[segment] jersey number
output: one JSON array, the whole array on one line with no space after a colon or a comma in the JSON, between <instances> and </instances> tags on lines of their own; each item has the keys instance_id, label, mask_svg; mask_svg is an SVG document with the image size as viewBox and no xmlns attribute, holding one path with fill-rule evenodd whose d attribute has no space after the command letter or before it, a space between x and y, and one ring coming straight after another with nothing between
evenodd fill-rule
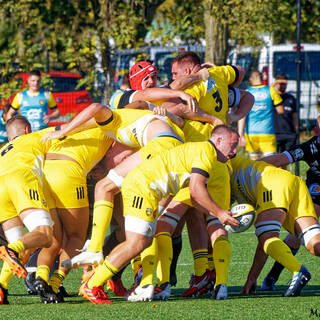
<instances>
[{"instance_id":1,"label":"jersey number","mask_svg":"<svg viewBox=\"0 0 320 320\"><path fill-rule=\"evenodd\" d=\"M12 149L13 149L13 145L11 144L10 144L1 152L1 156L3 156L9 151Z\"/></svg>"},{"instance_id":2,"label":"jersey number","mask_svg":"<svg viewBox=\"0 0 320 320\"><path fill-rule=\"evenodd\" d=\"M222 100L220 96L218 89L217 91L212 94L212 96L215 101L217 105L215 108L216 113L217 112L220 112L222 108Z\"/></svg>"}]
</instances>

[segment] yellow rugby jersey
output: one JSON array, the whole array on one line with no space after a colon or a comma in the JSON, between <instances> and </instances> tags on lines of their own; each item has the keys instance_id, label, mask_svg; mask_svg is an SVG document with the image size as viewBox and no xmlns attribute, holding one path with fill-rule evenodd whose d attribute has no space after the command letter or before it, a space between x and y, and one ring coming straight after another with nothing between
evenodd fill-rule
<instances>
[{"instance_id":1,"label":"yellow rugby jersey","mask_svg":"<svg viewBox=\"0 0 320 320\"><path fill-rule=\"evenodd\" d=\"M146 129L150 122L154 119L159 119L164 121L169 124L175 133L184 141L184 136L182 130L176 125L172 123L168 117L161 116L153 114L151 111L147 110L123 109L117 109L112 111L112 118L108 120L104 123L99 123L100 129L106 134L115 140L129 147L139 149L144 146L145 146L147 142L146 137Z\"/></svg>"},{"instance_id":2,"label":"yellow rugby jersey","mask_svg":"<svg viewBox=\"0 0 320 320\"><path fill-rule=\"evenodd\" d=\"M20 136L16 138L9 142L0 149L0 176L8 174L18 169L25 168L26 170L31 169L41 178L43 174L43 169L44 155L48 150L52 143L50 140L48 143L42 143L40 140L45 133L56 130L53 126L42 130Z\"/></svg>"},{"instance_id":3,"label":"yellow rugby jersey","mask_svg":"<svg viewBox=\"0 0 320 320\"><path fill-rule=\"evenodd\" d=\"M54 140L54 142L48 151L50 153L62 154L68 156L78 162L83 169L85 170L86 174L101 160L108 150L113 143L113 139L107 136L98 128L94 128L88 130L82 131L66 137L66 138L60 141Z\"/></svg>"},{"instance_id":4,"label":"yellow rugby jersey","mask_svg":"<svg viewBox=\"0 0 320 320\"><path fill-rule=\"evenodd\" d=\"M277 168L273 166L262 161L256 161L243 157L237 156L231 160L232 171L231 178L231 186L232 194L236 200L240 203L249 203L255 206L258 195L257 196L258 189L258 185L263 175L269 170L274 170Z\"/></svg>"},{"instance_id":5,"label":"yellow rugby jersey","mask_svg":"<svg viewBox=\"0 0 320 320\"><path fill-rule=\"evenodd\" d=\"M135 181L144 188L147 184L149 190L158 201L169 194L175 194L181 189L189 185L191 173L199 173L205 176L211 181L216 177L224 184L229 184L229 175L227 166L218 161L216 151L214 146L210 141L202 142L186 143L171 149L145 162L129 173L126 179L129 181Z\"/></svg>"},{"instance_id":6,"label":"yellow rugby jersey","mask_svg":"<svg viewBox=\"0 0 320 320\"><path fill-rule=\"evenodd\" d=\"M185 141L188 142L196 142L205 141L209 140L210 137L214 126L208 123L203 123L198 121L190 120L185 120L184 124L182 128L185 137Z\"/></svg>"},{"instance_id":7,"label":"yellow rugby jersey","mask_svg":"<svg viewBox=\"0 0 320 320\"><path fill-rule=\"evenodd\" d=\"M218 118L226 124L226 117L228 110L228 86L236 81L238 76L238 72L236 68L232 66L215 66L208 69L210 76L207 81L200 81L190 86L183 91L195 97L199 104L199 108L203 111Z\"/></svg>"}]
</instances>

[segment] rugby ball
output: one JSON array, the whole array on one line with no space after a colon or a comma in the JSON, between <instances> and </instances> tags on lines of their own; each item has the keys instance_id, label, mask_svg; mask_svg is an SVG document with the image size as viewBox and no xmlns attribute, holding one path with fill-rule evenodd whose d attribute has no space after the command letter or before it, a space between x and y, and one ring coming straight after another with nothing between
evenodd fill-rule
<instances>
[{"instance_id":1,"label":"rugby ball","mask_svg":"<svg viewBox=\"0 0 320 320\"><path fill-rule=\"evenodd\" d=\"M239 204L232 207L231 210L233 218L237 219L240 223L238 226L225 225L225 228L227 232L234 233L239 233L244 231L248 229L253 223L255 219L255 210L253 206L249 204Z\"/></svg>"}]
</instances>

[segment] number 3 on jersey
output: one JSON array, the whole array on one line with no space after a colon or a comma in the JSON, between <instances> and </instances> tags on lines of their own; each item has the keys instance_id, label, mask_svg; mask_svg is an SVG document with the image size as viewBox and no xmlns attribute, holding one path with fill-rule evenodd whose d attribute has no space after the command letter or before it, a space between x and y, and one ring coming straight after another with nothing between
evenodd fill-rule
<instances>
[{"instance_id":1,"label":"number 3 on jersey","mask_svg":"<svg viewBox=\"0 0 320 320\"><path fill-rule=\"evenodd\" d=\"M212 95L212 96L215 101L217 105L215 108L216 113L217 112L220 112L222 108L222 100L220 96L218 89L217 91L215 91Z\"/></svg>"}]
</instances>

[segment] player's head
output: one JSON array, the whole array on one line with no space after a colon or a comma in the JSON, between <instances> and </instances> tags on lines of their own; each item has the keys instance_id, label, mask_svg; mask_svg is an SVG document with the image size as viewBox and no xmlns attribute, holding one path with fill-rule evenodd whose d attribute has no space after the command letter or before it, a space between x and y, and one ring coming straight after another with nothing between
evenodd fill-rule
<instances>
[{"instance_id":1,"label":"player's head","mask_svg":"<svg viewBox=\"0 0 320 320\"><path fill-rule=\"evenodd\" d=\"M278 92L282 93L281 94L285 93L287 87L288 79L286 74L284 73L280 73L275 77L276 81L275 82L275 86Z\"/></svg>"},{"instance_id":2,"label":"player's head","mask_svg":"<svg viewBox=\"0 0 320 320\"><path fill-rule=\"evenodd\" d=\"M185 75L193 74L200 70L201 68L201 64L200 57L194 52L188 51L179 54L173 59L172 64L172 79L174 80L179 77Z\"/></svg>"},{"instance_id":3,"label":"player's head","mask_svg":"<svg viewBox=\"0 0 320 320\"><path fill-rule=\"evenodd\" d=\"M250 85L258 85L262 84L262 76L261 72L260 72L257 70L253 70L250 74L249 79L250 83L252 84Z\"/></svg>"},{"instance_id":4,"label":"player's head","mask_svg":"<svg viewBox=\"0 0 320 320\"><path fill-rule=\"evenodd\" d=\"M142 90L148 88L152 88L157 86L157 71L156 67L151 64L150 62L146 61L141 61L132 66L129 72L129 77L130 85L133 90Z\"/></svg>"},{"instance_id":5,"label":"player's head","mask_svg":"<svg viewBox=\"0 0 320 320\"><path fill-rule=\"evenodd\" d=\"M31 132L31 126L28 120L24 117L20 115L19 115L9 119L6 124L6 129L9 141L18 136L26 134Z\"/></svg>"},{"instance_id":6,"label":"player's head","mask_svg":"<svg viewBox=\"0 0 320 320\"><path fill-rule=\"evenodd\" d=\"M237 148L239 140L239 136L238 132L231 127L224 124L214 127L210 139L214 145L216 149L217 153L217 159L221 162L225 162L232 158L236 156Z\"/></svg>"},{"instance_id":7,"label":"player's head","mask_svg":"<svg viewBox=\"0 0 320 320\"><path fill-rule=\"evenodd\" d=\"M29 88L31 91L35 92L39 91L40 87L41 78L41 74L39 70L32 70L29 74L28 80L27 81Z\"/></svg>"}]
</instances>

